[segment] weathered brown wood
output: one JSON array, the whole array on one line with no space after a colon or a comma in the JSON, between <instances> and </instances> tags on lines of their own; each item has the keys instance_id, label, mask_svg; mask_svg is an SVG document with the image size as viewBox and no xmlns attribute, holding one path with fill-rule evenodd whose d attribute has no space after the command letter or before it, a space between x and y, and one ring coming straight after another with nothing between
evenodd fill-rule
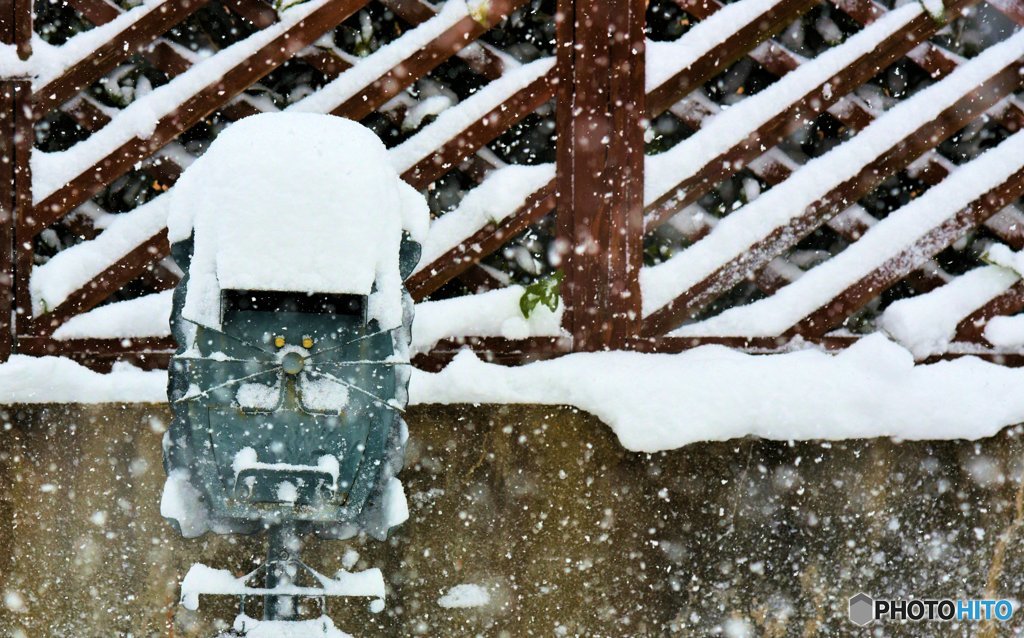
<instances>
[{"instance_id":1,"label":"weathered brown wood","mask_svg":"<svg viewBox=\"0 0 1024 638\"><path fill-rule=\"evenodd\" d=\"M39 113L46 113L59 106L114 68L121 62L142 49L162 34L206 4L209 0L167 0L161 7L153 10L97 48L94 52L69 68L60 76L42 87L34 96L35 107Z\"/></svg>"},{"instance_id":2,"label":"weathered brown wood","mask_svg":"<svg viewBox=\"0 0 1024 638\"><path fill-rule=\"evenodd\" d=\"M473 70L487 78L492 80L501 76L504 70L504 63L499 56L494 53L488 44L478 40L475 46L476 51L471 51L472 47L460 51L457 55L465 61ZM430 19L436 15L436 11L419 0L380 0L381 3L406 22L415 27Z\"/></svg>"},{"instance_id":3,"label":"weathered brown wood","mask_svg":"<svg viewBox=\"0 0 1024 638\"><path fill-rule=\"evenodd\" d=\"M904 249L897 255L890 259L835 297L830 302L808 315L786 333L818 336L841 325L845 319L868 303L906 275L958 239L966 232L997 212L1024 193L1024 169L1020 169L1000 186L991 190Z\"/></svg>"},{"instance_id":4,"label":"weathered brown wood","mask_svg":"<svg viewBox=\"0 0 1024 638\"><path fill-rule=\"evenodd\" d=\"M172 338L97 339L55 340L48 337L23 336L19 342L21 353L37 356L51 355L69 358L85 366L100 372L109 372L115 362L122 361L143 369L151 369L166 368L176 347Z\"/></svg>"},{"instance_id":5,"label":"weathered brown wood","mask_svg":"<svg viewBox=\"0 0 1024 638\"><path fill-rule=\"evenodd\" d=\"M483 146L496 138L513 125L551 99L554 94L555 71L553 70L515 93L507 100L479 119L471 123L460 133L403 173L402 178L418 189L424 188L449 171L460 162L472 155Z\"/></svg>"},{"instance_id":6,"label":"weathered brown wood","mask_svg":"<svg viewBox=\"0 0 1024 638\"><path fill-rule=\"evenodd\" d=\"M15 189L15 172L16 168L14 140L15 132L14 122L16 105L15 98L15 81L0 81L0 362L6 361L12 352L14 328L11 321L13 308L15 271L14 266Z\"/></svg>"},{"instance_id":7,"label":"weathered brown wood","mask_svg":"<svg viewBox=\"0 0 1024 638\"><path fill-rule=\"evenodd\" d=\"M27 60L31 54L32 18L32 0L0 0L0 43L16 46L18 57L22 60Z\"/></svg>"},{"instance_id":8,"label":"weathered brown wood","mask_svg":"<svg viewBox=\"0 0 1024 638\"><path fill-rule=\"evenodd\" d=\"M439 342L429 353L420 353L411 360L417 368L429 371L438 371L448 364L459 351L469 349L479 353L482 359L489 362L505 365L519 365L535 361L547 359L570 352L570 340L562 337L537 337L520 340L511 340L493 337L469 337Z\"/></svg>"},{"instance_id":9,"label":"weathered brown wood","mask_svg":"<svg viewBox=\"0 0 1024 638\"><path fill-rule=\"evenodd\" d=\"M762 41L770 37L817 4L819 0L784 0L774 6L757 20L751 22L732 32L726 41L714 50L714 55L701 56L695 63L652 90L647 96L647 109L652 116L665 111L683 96L691 92L702 83L698 78L713 77L723 71ZM698 6L701 0L677 0L677 4L686 11L692 9L696 14L704 11Z\"/></svg>"},{"instance_id":10,"label":"weathered brown wood","mask_svg":"<svg viewBox=\"0 0 1024 638\"><path fill-rule=\"evenodd\" d=\"M914 48L919 43L930 36L942 26L925 13L879 43L876 49L860 57L844 69L792 103L750 134L737 145L713 159L691 175L685 176L663 196L649 206L644 228L649 230L661 224L678 211L696 201L709 189L730 176L740 167L744 166L768 148L773 146L837 102L843 97ZM947 7L948 14L954 16L979 0L956 0Z\"/></svg>"},{"instance_id":11,"label":"weathered brown wood","mask_svg":"<svg viewBox=\"0 0 1024 638\"><path fill-rule=\"evenodd\" d=\"M677 353L705 345L718 345L742 350L753 353L781 353L793 350L789 345L791 337L716 337L712 336L696 337L677 337L661 336L655 337L630 339L624 344L623 349L651 353ZM828 336L821 338L804 340L829 350L841 350L856 342L859 337L853 336L845 336L841 337Z\"/></svg>"},{"instance_id":12,"label":"weathered brown wood","mask_svg":"<svg viewBox=\"0 0 1024 638\"><path fill-rule=\"evenodd\" d=\"M121 8L107 0L68 0L68 3L80 14L95 25L105 24L115 19L123 12Z\"/></svg>"},{"instance_id":13,"label":"weathered brown wood","mask_svg":"<svg viewBox=\"0 0 1024 638\"><path fill-rule=\"evenodd\" d=\"M380 0L380 3L385 6L406 22L413 26L417 26L430 19L436 15L436 12L431 8L418 0Z\"/></svg>"},{"instance_id":14,"label":"weathered brown wood","mask_svg":"<svg viewBox=\"0 0 1024 638\"><path fill-rule=\"evenodd\" d=\"M135 138L125 143L108 156L73 179L64 187L37 204L34 209L30 231L38 232L85 201L128 170L202 119L225 104L253 83L283 63L362 7L368 0L336 0L327 3L317 9L305 19L294 25L255 52L249 58L228 70L219 80L205 87L157 122L152 135L146 139Z\"/></svg>"},{"instance_id":15,"label":"weathered brown wood","mask_svg":"<svg viewBox=\"0 0 1024 638\"><path fill-rule=\"evenodd\" d=\"M469 45L512 12L524 4L527 0L493 0L489 5L488 21L484 24L469 16L461 19L426 46L396 66L334 109L333 114L356 120L361 120L430 71Z\"/></svg>"},{"instance_id":16,"label":"weathered brown wood","mask_svg":"<svg viewBox=\"0 0 1024 638\"><path fill-rule=\"evenodd\" d=\"M646 114L644 79L644 2L633 0L587 3L576 0L560 0L556 22L558 50L557 167L558 234L562 247L564 326L572 335L574 351L614 348L636 333L641 314L638 275L642 260L643 158L643 119Z\"/></svg>"},{"instance_id":17,"label":"weathered brown wood","mask_svg":"<svg viewBox=\"0 0 1024 638\"><path fill-rule=\"evenodd\" d=\"M170 249L165 231L161 231L107 268L84 287L71 294L66 300L49 312L28 321L24 332L19 326L19 334L43 337L51 335L55 329L74 316L87 311L98 305L112 294L134 279L149 266L152 261L168 256Z\"/></svg>"},{"instance_id":18,"label":"weathered brown wood","mask_svg":"<svg viewBox=\"0 0 1024 638\"><path fill-rule=\"evenodd\" d=\"M801 59L779 43L769 40L750 52L750 57L771 73L780 77L798 68L802 63ZM874 121L875 115L858 99L850 94L839 100L829 111L838 119L856 131L862 129ZM774 159L775 153L766 153L746 167L769 185L777 185L789 177L793 171L786 165ZM945 76L959 65L958 60L929 42L921 46L927 46L930 52L927 56L930 65L923 68L935 77ZM930 185L936 184L950 174L946 164L949 164L933 149L922 157L927 163L918 176ZM828 226L848 241L854 241L870 228L854 216L846 216L842 223L835 223L841 218L837 216L828 221ZM911 274L912 284L918 291L924 292L942 285L946 281L937 273L938 264L933 264ZM724 7L718 0L678 0L684 3L687 11L701 19L705 19ZM1016 231L1006 233L1003 226L994 225L993 230L1000 238L1013 244L1017 241L1021 233ZM692 128L701 128L711 113L707 113L692 122L684 117L684 121ZM755 281L762 290L768 292L761 280L761 272L755 275ZM701 237L693 237L690 241L697 241Z\"/></svg>"},{"instance_id":19,"label":"weathered brown wood","mask_svg":"<svg viewBox=\"0 0 1024 638\"><path fill-rule=\"evenodd\" d=\"M172 351L177 347L172 337L156 337L103 339L99 338L59 340L48 337L27 336L23 338L23 350L26 354L39 355L57 355L69 351L84 354L108 354L127 353L135 351Z\"/></svg>"},{"instance_id":20,"label":"weathered brown wood","mask_svg":"<svg viewBox=\"0 0 1024 638\"><path fill-rule=\"evenodd\" d=\"M244 19L257 28L262 29L274 24L278 19L278 14L269 3L259 0L222 0L224 5L230 10Z\"/></svg>"},{"instance_id":21,"label":"weathered brown wood","mask_svg":"<svg viewBox=\"0 0 1024 638\"><path fill-rule=\"evenodd\" d=\"M316 50L300 55L300 59L311 65L319 71L329 80L333 80L347 70L352 67L351 63L330 51L322 49L316 49Z\"/></svg>"},{"instance_id":22,"label":"weathered brown wood","mask_svg":"<svg viewBox=\"0 0 1024 638\"><path fill-rule=\"evenodd\" d=\"M1024 4L1018 0L987 0L988 4L995 8L1019 25L1024 27Z\"/></svg>"},{"instance_id":23,"label":"weathered brown wood","mask_svg":"<svg viewBox=\"0 0 1024 638\"><path fill-rule=\"evenodd\" d=\"M13 188L14 232L14 351L18 349L17 336L22 321L31 311L31 301L29 287L29 278L33 262L34 251L30 240L26 241L22 228L25 217L29 215L32 208L32 180L30 160L34 138L34 115L32 107L32 82L26 78L10 82L13 86L14 112L13 122L14 176Z\"/></svg>"},{"instance_id":24,"label":"weathered brown wood","mask_svg":"<svg viewBox=\"0 0 1024 638\"><path fill-rule=\"evenodd\" d=\"M504 220L501 224L491 224L480 230L458 246L448 251L434 262L413 275L406 282L406 286L415 300L419 301L474 265L483 257L498 249L506 241L524 230L531 224L548 214L555 207L554 182L532 194L517 211Z\"/></svg>"},{"instance_id":25,"label":"weathered brown wood","mask_svg":"<svg viewBox=\"0 0 1024 638\"><path fill-rule=\"evenodd\" d=\"M886 177L914 160L926 150L932 148L971 121L1020 84L1022 64L1015 62L1004 68L970 94L959 100L933 121L924 123L892 148L864 166L859 174L845 181L809 207L803 214L793 219L788 226L777 229L752 245L741 255L731 260L664 307L651 314L644 322L644 336L656 336L668 331L696 314L709 303L793 245L831 217L865 195Z\"/></svg>"},{"instance_id":26,"label":"weathered brown wood","mask_svg":"<svg viewBox=\"0 0 1024 638\"><path fill-rule=\"evenodd\" d=\"M486 233L499 231L500 235L497 239L511 237L504 229L518 215L529 215L523 220L526 224L515 223L520 231L541 217L536 215L537 211L530 202L536 201L535 193L522 208L500 227L489 227L474 235L474 241L466 244L484 248L470 252L459 250L454 250L447 253L425 269L426 272L436 272L437 276L431 277L430 284L417 289L424 296L431 293L471 264L487 256L503 244ZM677 86L675 92L686 91L689 86L698 87L713 77L719 67L710 62L696 65L688 79L686 85ZM730 50L739 49L741 55L755 45L757 40L745 41L738 37L730 36L722 47ZM414 0L390 0L403 5L424 6ZM771 57L777 53L769 50L764 59L770 63ZM648 105L649 115L659 115L663 111L652 112ZM684 119L693 113L682 113ZM712 57L718 56L719 52L715 51ZM709 4L707 15L711 13ZM666 97L672 93L666 92Z\"/></svg>"},{"instance_id":27,"label":"weathered brown wood","mask_svg":"<svg viewBox=\"0 0 1024 638\"><path fill-rule=\"evenodd\" d=\"M991 300L966 317L957 325L955 341L991 345L984 337L984 330L989 320L995 316L1016 314L1024 309L1024 281L1019 281L1006 291Z\"/></svg>"},{"instance_id":28,"label":"weathered brown wood","mask_svg":"<svg viewBox=\"0 0 1024 638\"><path fill-rule=\"evenodd\" d=\"M88 131L94 131L98 130L110 122L111 118L90 99L85 96L80 96L79 98L70 103L63 111L70 116L84 129Z\"/></svg>"}]
</instances>

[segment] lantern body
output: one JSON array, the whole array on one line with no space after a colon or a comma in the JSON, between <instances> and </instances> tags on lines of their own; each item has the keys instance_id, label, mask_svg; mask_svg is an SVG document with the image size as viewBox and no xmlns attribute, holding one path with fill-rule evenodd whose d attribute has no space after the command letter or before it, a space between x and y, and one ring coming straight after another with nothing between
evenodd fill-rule
<instances>
[{"instance_id":1,"label":"lantern body","mask_svg":"<svg viewBox=\"0 0 1024 638\"><path fill-rule=\"evenodd\" d=\"M401 413L406 404L409 375L408 350L413 309L410 295L402 288L403 324L383 331L376 320L367 318L368 296L258 291L222 291L220 328L196 325L181 316L189 277L184 278L176 291L172 320L173 331L183 347L173 356L169 376L169 393L174 419L165 440L165 465L179 504L166 513L187 537L211 530L221 533L250 533L285 521L336 539L363 531L379 538L386 536L396 474L401 467L407 432ZM411 270L419 256L419 244L405 239L400 254L402 274ZM173 248L187 273L191 245L184 241Z\"/></svg>"}]
</instances>

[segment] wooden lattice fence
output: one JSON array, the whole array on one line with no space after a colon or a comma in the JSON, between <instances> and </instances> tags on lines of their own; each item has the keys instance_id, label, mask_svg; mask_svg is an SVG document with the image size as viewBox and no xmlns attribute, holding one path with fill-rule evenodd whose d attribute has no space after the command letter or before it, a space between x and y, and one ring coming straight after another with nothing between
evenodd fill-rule
<instances>
[{"instance_id":1,"label":"wooden lattice fence","mask_svg":"<svg viewBox=\"0 0 1024 638\"><path fill-rule=\"evenodd\" d=\"M436 236L408 287L421 301L458 278L475 291L503 285L482 262L528 228L547 222L554 231L550 261L561 270L562 331L527 335L449 335L419 357L422 365L439 365L466 344L499 361L515 362L573 351L607 348L673 352L712 342L766 353L792 347L794 340L840 349L858 338L850 319L894 290L908 298L936 293L984 266L976 248L950 273L944 251L997 242L1024 250L1024 215L1016 205L1024 190L1024 152L1014 134L1024 122L1024 105L1018 97L1024 75L1024 4L1018 0L947 0L941 17L914 2L891 10L874 0L673 0L690 28L674 42L645 38L646 2L557 0L554 56L518 61L483 36L512 16L542 9L544 2L449 0L437 7L414 0L377 0L405 25L400 36L362 58L344 52L329 35L367 6L371 0L310 0L280 14L261 0L152 0L127 10L106 0L66 0L78 18L95 26L54 47L34 35L31 2L1 2L3 161L0 198L0 354L62 354L102 367L117 359L162 366L174 344L164 334L116 336L61 335L61 326L102 305L128 286L150 295L171 288L178 276L167 259L166 194L158 194L130 212L99 211L103 191L128 175L143 174L157 192L170 188L192 156L178 142L214 117L225 123L278 107L255 95L252 88L290 61L300 60L322 76L322 85L284 110L317 111L360 120L393 113L407 91L455 58L480 79L481 89L443 111L391 150L403 178L425 192L454 171L470 178L482 199L492 190L502 204L487 218L457 209L438 217ZM987 320L1024 310L1024 285L1015 276L961 308L954 340L921 358L969 353L1016 364L1024 351L986 341ZM507 166L488 146L536 112L555 108L555 163ZM247 23L252 33L208 56L175 42L175 29L213 5ZM118 109L99 102L91 89L137 55L162 74L166 83ZM851 31L811 58L795 52L782 35L824 6ZM942 30L982 10L1009 24L968 58L950 49ZM878 106L865 97L864 86L899 64L922 76L919 89ZM32 149L40 128L55 117L73 119L82 138L59 153ZM897 174L920 185L903 205L879 214L861 203ZM756 68L764 86L752 94L712 99L709 87L743 64ZM762 189L724 212L707 210L717 186L747 178ZM689 133L661 152L645 153L654 124L669 120ZM993 140L991 153L958 157L946 147L966 131ZM836 144L814 157L794 151L794 138L829 128ZM651 241L670 227L675 250L650 260ZM54 228L75 239L49 255L39 255ZM826 238L836 247L808 263L808 237ZM737 288L757 288L736 303Z\"/></svg>"}]
</instances>

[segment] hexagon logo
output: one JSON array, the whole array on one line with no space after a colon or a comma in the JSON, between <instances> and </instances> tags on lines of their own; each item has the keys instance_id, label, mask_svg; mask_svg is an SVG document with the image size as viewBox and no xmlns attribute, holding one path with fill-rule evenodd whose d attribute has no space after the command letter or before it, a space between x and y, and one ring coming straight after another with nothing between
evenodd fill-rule
<instances>
[{"instance_id":1,"label":"hexagon logo","mask_svg":"<svg viewBox=\"0 0 1024 638\"><path fill-rule=\"evenodd\" d=\"M849 599L849 617L852 622L860 626L864 626L873 621L873 598L862 592L857 594Z\"/></svg>"}]
</instances>

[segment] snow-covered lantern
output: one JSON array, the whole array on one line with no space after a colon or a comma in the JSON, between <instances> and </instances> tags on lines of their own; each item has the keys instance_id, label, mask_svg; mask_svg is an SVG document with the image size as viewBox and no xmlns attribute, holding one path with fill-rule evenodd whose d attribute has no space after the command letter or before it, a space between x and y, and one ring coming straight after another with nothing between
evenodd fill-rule
<instances>
[{"instance_id":1,"label":"snow-covered lantern","mask_svg":"<svg viewBox=\"0 0 1024 638\"><path fill-rule=\"evenodd\" d=\"M401 415L407 401L408 353L413 307L402 281L414 269L429 216L424 199L398 177L379 138L360 125L337 117L310 114L275 114L250 117L226 129L202 156L186 170L171 193L168 227L174 256L185 274L175 293L171 324L179 346L169 368L169 398L174 417L164 441L166 481L161 511L189 538L206 532L247 533L268 529L274 544L280 530L342 538L364 532L381 539L406 513L404 492L395 475L401 466L407 432Z\"/></svg>"}]
</instances>

